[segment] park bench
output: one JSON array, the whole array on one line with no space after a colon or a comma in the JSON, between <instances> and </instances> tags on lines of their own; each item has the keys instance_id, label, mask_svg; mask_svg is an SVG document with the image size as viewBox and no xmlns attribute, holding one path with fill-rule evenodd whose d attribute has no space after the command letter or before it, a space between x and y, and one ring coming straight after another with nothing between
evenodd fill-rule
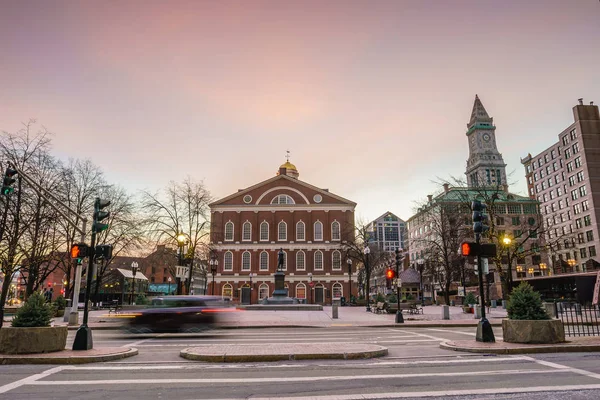
<instances>
[{"instance_id":1,"label":"park bench","mask_svg":"<svg viewBox=\"0 0 600 400\"><path fill-rule=\"evenodd\" d=\"M112 300L108 305L109 310L109 314L112 312L116 314L120 312L120 310L122 310L121 306L119 305L119 301L117 300Z\"/></svg>"},{"instance_id":2,"label":"park bench","mask_svg":"<svg viewBox=\"0 0 600 400\"><path fill-rule=\"evenodd\" d=\"M376 306L373 310L376 314L387 312L388 308L388 304L385 302L377 302Z\"/></svg>"}]
</instances>

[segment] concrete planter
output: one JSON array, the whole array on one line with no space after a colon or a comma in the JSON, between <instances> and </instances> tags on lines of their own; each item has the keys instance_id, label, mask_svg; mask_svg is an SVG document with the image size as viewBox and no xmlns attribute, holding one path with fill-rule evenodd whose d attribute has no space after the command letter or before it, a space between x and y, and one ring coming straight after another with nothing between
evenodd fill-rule
<instances>
[{"instance_id":1,"label":"concrete planter","mask_svg":"<svg viewBox=\"0 0 600 400\"><path fill-rule=\"evenodd\" d=\"M66 326L58 327L4 327L0 329L0 354L25 354L46 353L60 351L65 349L68 331Z\"/></svg>"},{"instance_id":2,"label":"concrete planter","mask_svg":"<svg viewBox=\"0 0 600 400\"><path fill-rule=\"evenodd\" d=\"M511 343L549 344L565 342L565 335L562 321L556 319L546 320L518 320L502 319L503 337L503 341Z\"/></svg>"},{"instance_id":3,"label":"concrete planter","mask_svg":"<svg viewBox=\"0 0 600 400\"><path fill-rule=\"evenodd\" d=\"M467 306L463 306L463 312L466 313L474 313L474 311L473 307Z\"/></svg>"}]
</instances>

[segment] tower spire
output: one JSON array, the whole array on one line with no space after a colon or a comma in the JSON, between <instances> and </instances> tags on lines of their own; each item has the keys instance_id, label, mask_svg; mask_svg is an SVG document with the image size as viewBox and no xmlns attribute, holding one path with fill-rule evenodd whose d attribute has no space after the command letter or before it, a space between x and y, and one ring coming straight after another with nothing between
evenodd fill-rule
<instances>
[{"instance_id":1,"label":"tower spire","mask_svg":"<svg viewBox=\"0 0 600 400\"><path fill-rule=\"evenodd\" d=\"M490 117L487 112L477 94L476 94L469 123L467 125L468 128L471 128L474 124L478 122L482 122L493 123L493 118Z\"/></svg>"}]
</instances>

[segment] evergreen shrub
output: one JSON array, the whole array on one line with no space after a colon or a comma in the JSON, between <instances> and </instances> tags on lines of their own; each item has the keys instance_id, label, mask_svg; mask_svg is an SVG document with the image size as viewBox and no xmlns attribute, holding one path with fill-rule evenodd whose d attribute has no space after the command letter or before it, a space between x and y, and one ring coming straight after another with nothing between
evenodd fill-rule
<instances>
[{"instance_id":1,"label":"evergreen shrub","mask_svg":"<svg viewBox=\"0 0 600 400\"><path fill-rule=\"evenodd\" d=\"M468 292L465 297L463 303L463 305L466 305L477 304L477 300L475 296L472 292Z\"/></svg>"},{"instance_id":2,"label":"evergreen shrub","mask_svg":"<svg viewBox=\"0 0 600 400\"><path fill-rule=\"evenodd\" d=\"M25 303L17 312L12 321L12 327L45 327L50 326L51 319L54 314L54 309L46 301L43 295L39 292L35 292L29 297Z\"/></svg>"},{"instance_id":3,"label":"evergreen shrub","mask_svg":"<svg viewBox=\"0 0 600 400\"><path fill-rule=\"evenodd\" d=\"M539 293L533 290L533 288L526 282L522 282L518 287L513 290L508 301L507 310L509 319L520 320L548 320L550 318L543 307L541 298Z\"/></svg>"}]
</instances>

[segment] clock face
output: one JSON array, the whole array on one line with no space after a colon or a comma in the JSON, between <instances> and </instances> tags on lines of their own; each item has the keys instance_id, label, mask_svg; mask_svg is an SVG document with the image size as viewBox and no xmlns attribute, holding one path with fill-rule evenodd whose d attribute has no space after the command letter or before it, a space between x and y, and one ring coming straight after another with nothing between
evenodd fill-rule
<instances>
[{"instance_id":1,"label":"clock face","mask_svg":"<svg viewBox=\"0 0 600 400\"><path fill-rule=\"evenodd\" d=\"M482 137L485 142L489 142L491 138L489 134L485 133L487 134L482 135L484 136Z\"/></svg>"}]
</instances>

